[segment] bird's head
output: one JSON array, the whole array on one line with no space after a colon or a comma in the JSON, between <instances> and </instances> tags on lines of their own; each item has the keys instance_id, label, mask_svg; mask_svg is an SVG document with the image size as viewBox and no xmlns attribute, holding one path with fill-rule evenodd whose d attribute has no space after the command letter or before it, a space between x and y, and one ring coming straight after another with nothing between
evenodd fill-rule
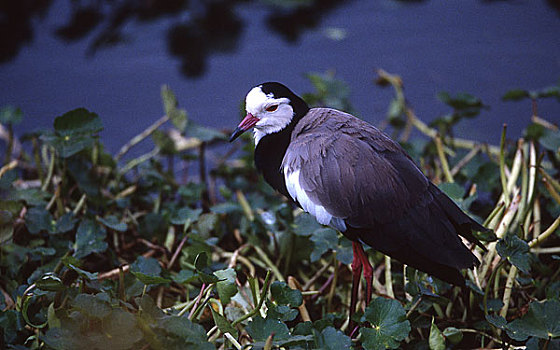
<instances>
[{"instance_id":1,"label":"bird's head","mask_svg":"<svg viewBox=\"0 0 560 350\"><path fill-rule=\"evenodd\" d=\"M234 140L244 132L254 127L255 129L255 139L257 144L260 138L269 134L275 133L284 129L293 121L295 117L299 118L307 113L308 107L303 100L282 84L275 82L267 82L252 88L246 96L246 116L231 135L230 142Z\"/></svg>"}]
</instances>

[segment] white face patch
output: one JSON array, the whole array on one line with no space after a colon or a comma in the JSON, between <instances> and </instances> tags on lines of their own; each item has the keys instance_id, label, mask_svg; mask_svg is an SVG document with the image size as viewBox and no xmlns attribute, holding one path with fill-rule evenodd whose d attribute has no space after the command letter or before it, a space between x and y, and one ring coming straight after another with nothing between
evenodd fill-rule
<instances>
[{"instance_id":1,"label":"white face patch","mask_svg":"<svg viewBox=\"0 0 560 350\"><path fill-rule=\"evenodd\" d=\"M285 166L284 171L285 181L288 192L292 198L300 204L303 210L313 215L320 224L328 225L342 232L346 231L346 226L343 219L334 216L327 212L327 211L322 205L314 203L308 196L304 189L301 186L299 182L300 173L299 169L289 173L288 170Z\"/></svg>"},{"instance_id":2,"label":"white face patch","mask_svg":"<svg viewBox=\"0 0 560 350\"><path fill-rule=\"evenodd\" d=\"M276 98L271 94L265 94L262 90L261 86L257 86L250 91L246 97L246 111L259 119L254 128L254 132L255 144L257 144L263 136L280 131L286 127L292 120L294 112L292 107L288 98ZM275 110L273 106L277 106Z\"/></svg>"}]
</instances>

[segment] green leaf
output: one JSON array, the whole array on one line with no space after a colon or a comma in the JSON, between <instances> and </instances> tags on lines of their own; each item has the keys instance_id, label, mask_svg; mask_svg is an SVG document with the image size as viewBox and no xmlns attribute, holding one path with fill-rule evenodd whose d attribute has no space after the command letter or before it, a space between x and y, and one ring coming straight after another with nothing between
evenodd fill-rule
<instances>
[{"instance_id":1,"label":"green leaf","mask_svg":"<svg viewBox=\"0 0 560 350\"><path fill-rule=\"evenodd\" d=\"M502 97L503 102L504 101L518 101L530 97L529 92L525 90L518 89L514 89L509 91Z\"/></svg>"},{"instance_id":2,"label":"green leaf","mask_svg":"<svg viewBox=\"0 0 560 350\"><path fill-rule=\"evenodd\" d=\"M97 115L83 108L78 108L55 118L54 124L54 128L57 133L61 135L74 135L78 133L85 133L92 134L101 131L103 128L101 121Z\"/></svg>"},{"instance_id":3,"label":"green leaf","mask_svg":"<svg viewBox=\"0 0 560 350\"><path fill-rule=\"evenodd\" d=\"M501 310L504 305L503 301L500 299L488 299L487 302L487 310L493 312L495 311L496 312ZM481 303L480 305L482 310L484 310L484 306L482 302Z\"/></svg>"},{"instance_id":4,"label":"green leaf","mask_svg":"<svg viewBox=\"0 0 560 350\"><path fill-rule=\"evenodd\" d=\"M292 321L298 316L299 312L297 309L293 309L287 305L278 305L274 303L269 300L266 300L267 312L267 318L277 319L283 322L287 322Z\"/></svg>"},{"instance_id":5,"label":"green leaf","mask_svg":"<svg viewBox=\"0 0 560 350\"><path fill-rule=\"evenodd\" d=\"M434 322L434 321L433 317L432 320L429 337L429 346L431 350L445 350L445 341L444 337L442 333Z\"/></svg>"},{"instance_id":6,"label":"green leaf","mask_svg":"<svg viewBox=\"0 0 560 350\"><path fill-rule=\"evenodd\" d=\"M175 282L179 284L188 283L195 281L198 277L193 271L183 269L177 274L172 276L172 280Z\"/></svg>"},{"instance_id":7,"label":"green leaf","mask_svg":"<svg viewBox=\"0 0 560 350\"><path fill-rule=\"evenodd\" d=\"M301 236L310 236L316 231L323 228L323 226L319 224L313 216L307 213L302 213L296 217L294 221L294 234Z\"/></svg>"},{"instance_id":8,"label":"green leaf","mask_svg":"<svg viewBox=\"0 0 560 350\"><path fill-rule=\"evenodd\" d=\"M98 272L91 273L80 268L70 263L70 264L67 265L68 267L78 273L82 278L86 278L88 280L96 280L98 277Z\"/></svg>"},{"instance_id":9,"label":"green leaf","mask_svg":"<svg viewBox=\"0 0 560 350\"><path fill-rule=\"evenodd\" d=\"M56 222L50 213L50 212L43 208L37 207L33 207L28 210L25 216L25 223L28 230L31 234L36 234L42 231L54 232L56 227Z\"/></svg>"},{"instance_id":10,"label":"green leaf","mask_svg":"<svg viewBox=\"0 0 560 350\"><path fill-rule=\"evenodd\" d=\"M92 253L100 253L105 251L109 245L104 241L106 237L106 232L104 228L91 219L85 219L80 224L77 230L76 239L74 246L75 251L74 256L79 259L87 256Z\"/></svg>"},{"instance_id":11,"label":"green leaf","mask_svg":"<svg viewBox=\"0 0 560 350\"><path fill-rule=\"evenodd\" d=\"M458 93L452 98L449 93L445 92L441 92L437 94L439 100L457 110L462 110L473 109L478 110L481 108L485 107L480 99L470 94L466 93Z\"/></svg>"},{"instance_id":12,"label":"green leaf","mask_svg":"<svg viewBox=\"0 0 560 350\"><path fill-rule=\"evenodd\" d=\"M515 266L520 270L525 273L529 273L530 269L529 260L529 247L527 243L518 237L514 234L509 234L504 238L499 241L496 246L496 250L501 257L508 260L511 264Z\"/></svg>"},{"instance_id":13,"label":"green leaf","mask_svg":"<svg viewBox=\"0 0 560 350\"><path fill-rule=\"evenodd\" d=\"M338 234L334 229L330 228L321 228L313 233L310 239L314 243L314 247L310 257L311 262L315 262L319 260L324 253L330 250L333 250L337 248L338 240Z\"/></svg>"},{"instance_id":14,"label":"green leaf","mask_svg":"<svg viewBox=\"0 0 560 350\"><path fill-rule=\"evenodd\" d=\"M9 213L11 213L12 217L15 216L19 215L24 205L20 202L15 200L0 200L0 209L1 211L5 211Z\"/></svg>"},{"instance_id":15,"label":"green leaf","mask_svg":"<svg viewBox=\"0 0 560 350\"><path fill-rule=\"evenodd\" d=\"M351 264L353 260L353 255L352 242L344 236L340 236L342 237L339 237L339 241L338 245L336 249L336 256L337 260L347 265Z\"/></svg>"},{"instance_id":16,"label":"green leaf","mask_svg":"<svg viewBox=\"0 0 560 350\"><path fill-rule=\"evenodd\" d=\"M397 118L404 114L405 109L405 106L402 100L396 98L391 100L387 114L388 118L391 119Z\"/></svg>"},{"instance_id":17,"label":"green leaf","mask_svg":"<svg viewBox=\"0 0 560 350\"><path fill-rule=\"evenodd\" d=\"M350 90L347 84L343 81L336 78L333 73L329 72L325 73L312 73L306 74L307 77L317 91L315 95L304 94L304 99L312 105L320 105L346 111L350 113L353 113L349 100Z\"/></svg>"},{"instance_id":18,"label":"green leaf","mask_svg":"<svg viewBox=\"0 0 560 350\"><path fill-rule=\"evenodd\" d=\"M503 317L499 315L497 315L489 314L485 316L486 320L492 325L499 329L504 329L507 323L506 319Z\"/></svg>"},{"instance_id":19,"label":"green leaf","mask_svg":"<svg viewBox=\"0 0 560 350\"><path fill-rule=\"evenodd\" d=\"M163 103L164 110L166 114L170 119L173 124L181 133L184 132L187 125L188 119L186 111L178 108L178 103L176 98L172 90L167 85L163 85L161 91L161 95Z\"/></svg>"},{"instance_id":20,"label":"green leaf","mask_svg":"<svg viewBox=\"0 0 560 350\"><path fill-rule=\"evenodd\" d=\"M30 254L32 255L32 259L34 260L36 259L40 259L44 257L53 256L56 254L56 249L55 249L51 247L46 247L40 246L34 248L30 250Z\"/></svg>"},{"instance_id":21,"label":"green leaf","mask_svg":"<svg viewBox=\"0 0 560 350\"><path fill-rule=\"evenodd\" d=\"M193 323L186 317L165 317L158 321L157 328L164 330L164 334L169 334L171 339L164 337L158 338L163 341L163 347L160 349L171 349L208 350L212 349L215 350L214 346L206 340L206 331L201 325Z\"/></svg>"},{"instance_id":22,"label":"green leaf","mask_svg":"<svg viewBox=\"0 0 560 350\"><path fill-rule=\"evenodd\" d=\"M127 231L127 227L126 223L123 223L118 220L115 215L110 215L105 218L99 218L99 221L106 226L116 231L123 232Z\"/></svg>"},{"instance_id":23,"label":"green leaf","mask_svg":"<svg viewBox=\"0 0 560 350\"><path fill-rule=\"evenodd\" d=\"M554 85L556 86L551 86L544 88L538 93L538 97L544 98L555 97L560 101L560 85Z\"/></svg>"},{"instance_id":24,"label":"green leaf","mask_svg":"<svg viewBox=\"0 0 560 350\"><path fill-rule=\"evenodd\" d=\"M95 141L94 134L102 130L102 125L100 120L96 114L88 111L85 109L81 108L66 113L56 118L54 122L55 134L44 134L41 138L52 145L62 158L67 158L93 145Z\"/></svg>"},{"instance_id":25,"label":"green leaf","mask_svg":"<svg viewBox=\"0 0 560 350\"><path fill-rule=\"evenodd\" d=\"M54 302L52 302L49 306L47 312L47 321L49 328L59 328L61 327L61 323L60 319L56 314L54 307Z\"/></svg>"},{"instance_id":26,"label":"green leaf","mask_svg":"<svg viewBox=\"0 0 560 350\"><path fill-rule=\"evenodd\" d=\"M34 282L37 288L38 288L45 291L52 291L54 292L63 290L66 288L63 283L61 279L53 274L54 273L48 273L44 275L39 279Z\"/></svg>"},{"instance_id":27,"label":"green leaf","mask_svg":"<svg viewBox=\"0 0 560 350\"><path fill-rule=\"evenodd\" d=\"M4 210L0 210L0 244L1 244L7 241L12 237L13 231L13 214L9 211Z\"/></svg>"},{"instance_id":28,"label":"green leaf","mask_svg":"<svg viewBox=\"0 0 560 350\"><path fill-rule=\"evenodd\" d=\"M454 344L457 344L461 342L463 338L463 332L458 329L454 327L447 327L443 332L444 337Z\"/></svg>"},{"instance_id":29,"label":"green leaf","mask_svg":"<svg viewBox=\"0 0 560 350\"><path fill-rule=\"evenodd\" d=\"M333 327L329 326L324 328L320 333L316 332L315 337L316 342L319 349L328 350L335 350L352 349L352 343L351 339L342 332Z\"/></svg>"},{"instance_id":30,"label":"green leaf","mask_svg":"<svg viewBox=\"0 0 560 350\"><path fill-rule=\"evenodd\" d=\"M200 278L204 283L209 284L218 282L220 280L214 275L209 267L209 258L206 252L201 252L196 256L194 264Z\"/></svg>"},{"instance_id":31,"label":"green leaf","mask_svg":"<svg viewBox=\"0 0 560 350\"><path fill-rule=\"evenodd\" d=\"M276 281L271 284L270 290L272 298L275 302L281 305L288 305L291 307L298 307L302 304L303 300L302 295L300 291L296 289L292 289L288 286L286 282L280 281Z\"/></svg>"},{"instance_id":32,"label":"green leaf","mask_svg":"<svg viewBox=\"0 0 560 350\"><path fill-rule=\"evenodd\" d=\"M555 299L560 300L560 281L556 280L558 281L550 282L549 282L545 289L546 298L549 299ZM556 260L560 260L560 259L556 259Z\"/></svg>"},{"instance_id":33,"label":"green leaf","mask_svg":"<svg viewBox=\"0 0 560 350\"><path fill-rule=\"evenodd\" d=\"M229 269L215 271L214 274L216 277L220 279L216 284L217 291L222 305L227 305L230 301L233 296L238 293L237 287L235 281L237 277L235 270L232 268L227 268Z\"/></svg>"},{"instance_id":34,"label":"green leaf","mask_svg":"<svg viewBox=\"0 0 560 350\"><path fill-rule=\"evenodd\" d=\"M194 262L194 263L196 270L201 271L207 272L208 273L212 273L209 269L209 258L207 253L206 252L202 252L198 254L197 255Z\"/></svg>"},{"instance_id":35,"label":"green leaf","mask_svg":"<svg viewBox=\"0 0 560 350\"><path fill-rule=\"evenodd\" d=\"M100 192L99 184L97 179L92 171L91 167L91 163L83 158L79 157L75 157L67 159L67 166L68 172L78 185L79 188L84 192L91 198L99 196Z\"/></svg>"},{"instance_id":36,"label":"green leaf","mask_svg":"<svg viewBox=\"0 0 560 350\"><path fill-rule=\"evenodd\" d=\"M202 235L204 237L208 237L211 235L212 231L216 229L217 225L219 224L220 218L218 214L212 213L204 213L199 216L195 226L198 234Z\"/></svg>"},{"instance_id":37,"label":"green leaf","mask_svg":"<svg viewBox=\"0 0 560 350\"><path fill-rule=\"evenodd\" d=\"M162 235L166 234L168 227L168 223L165 217L160 214L151 212L142 217L139 221L138 231L142 236L150 239L156 236Z\"/></svg>"},{"instance_id":38,"label":"green leaf","mask_svg":"<svg viewBox=\"0 0 560 350\"><path fill-rule=\"evenodd\" d=\"M188 222L193 222L197 221L198 218L202 212L202 209L198 208L196 209L192 209L189 207L183 207L178 210L172 217L170 221L174 225L183 225Z\"/></svg>"},{"instance_id":39,"label":"green leaf","mask_svg":"<svg viewBox=\"0 0 560 350\"><path fill-rule=\"evenodd\" d=\"M560 132L558 131L554 131L549 129L545 129L543 133L543 134L539 140L539 143L545 148L551 151L556 152L560 152Z\"/></svg>"},{"instance_id":40,"label":"green leaf","mask_svg":"<svg viewBox=\"0 0 560 350\"><path fill-rule=\"evenodd\" d=\"M75 215L71 212L68 212L63 215L57 220L55 228L55 232L58 233L65 233L71 231L74 227L78 221L79 220L73 216Z\"/></svg>"},{"instance_id":41,"label":"green leaf","mask_svg":"<svg viewBox=\"0 0 560 350\"><path fill-rule=\"evenodd\" d=\"M194 122L190 122L187 127L186 132L189 136L198 139L203 142L210 142L216 140L226 140L227 138L225 134L219 131L212 128L208 128L200 125Z\"/></svg>"},{"instance_id":42,"label":"green leaf","mask_svg":"<svg viewBox=\"0 0 560 350\"><path fill-rule=\"evenodd\" d=\"M247 333L252 337L254 341L265 341L274 332L274 340L285 340L289 338L290 334L287 326L282 322L278 320L268 318L264 320L261 316L257 316L247 325L246 329Z\"/></svg>"},{"instance_id":43,"label":"green leaf","mask_svg":"<svg viewBox=\"0 0 560 350\"><path fill-rule=\"evenodd\" d=\"M169 155L173 154L177 152L174 141L171 138L168 133L160 130L154 130L151 136L154 143L159 149L161 154Z\"/></svg>"},{"instance_id":44,"label":"green leaf","mask_svg":"<svg viewBox=\"0 0 560 350\"><path fill-rule=\"evenodd\" d=\"M180 317L167 315L160 309L156 306L152 298L148 295L144 295L141 299L136 299L142 311L138 319L142 329L145 330L145 340L151 344L151 348L158 349L175 350L173 349L205 350L216 349L213 345L207 342L206 332L203 327L190 321L186 316Z\"/></svg>"},{"instance_id":45,"label":"green leaf","mask_svg":"<svg viewBox=\"0 0 560 350\"><path fill-rule=\"evenodd\" d=\"M71 302L72 307L78 310L84 314L90 317L101 319L109 315L111 311L111 307L104 298L103 294L92 295L88 294L78 294Z\"/></svg>"},{"instance_id":46,"label":"green leaf","mask_svg":"<svg viewBox=\"0 0 560 350\"><path fill-rule=\"evenodd\" d=\"M94 140L90 137L82 135L77 135L71 136L67 135L69 136L51 138L49 139L45 137L46 141L50 141L51 145L55 148L61 158L67 158L77 153L94 145Z\"/></svg>"},{"instance_id":47,"label":"green leaf","mask_svg":"<svg viewBox=\"0 0 560 350\"><path fill-rule=\"evenodd\" d=\"M440 189L451 198L456 201L462 200L465 193L465 189L460 185L456 183L442 183L438 185L439 190Z\"/></svg>"},{"instance_id":48,"label":"green leaf","mask_svg":"<svg viewBox=\"0 0 560 350\"><path fill-rule=\"evenodd\" d=\"M81 337L76 336L75 331L71 329L61 328L50 328L40 339L46 343L49 347L56 350L60 350L79 349L83 347L83 342Z\"/></svg>"},{"instance_id":49,"label":"green leaf","mask_svg":"<svg viewBox=\"0 0 560 350\"><path fill-rule=\"evenodd\" d=\"M143 339L143 332L138 328L136 319L134 315L119 308L120 309L113 309L109 315L103 320L103 336L101 344L106 344L107 349L116 350L125 350L139 348L134 346L138 342Z\"/></svg>"},{"instance_id":50,"label":"green leaf","mask_svg":"<svg viewBox=\"0 0 560 350\"><path fill-rule=\"evenodd\" d=\"M410 323L406 318L406 313L399 301L378 297L367 307L362 318L362 322L367 321L371 324L371 328L359 328L362 335L363 344L365 349L372 349L379 350L388 348L393 349L397 348L402 340L406 338L410 332L411 328Z\"/></svg>"},{"instance_id":51,"label":"green leaf","mask_svg":"<svg viewBox=\"0 0 560 350\"><path fill-rule=\"evenodd\" d=\"M238 333L237 329L233 327L227 319L222 315L218 313L212 308L210 308L214 321L214 322L218 328L222 333L229 333L235 337L236 338L238 337Z\"/></svg>"},{"instance_id":52,"label":"green leaf","mask_svg":"<svg viewBox=\"0 0 560 350\"><path fill-rule=\"evenodd\" d=\"M243 210L241 206L237 203L229 202L223 202L225 203L220 203L215 205L210 208L211 211L217 214L228 214L236 212L242 212Z\"/></svg>"},{"instance_id":53,"label":"green leaf","mask_svg":"<svg viewBox=\"0 0 560 350\"><path fill-rule=\"evenodd\" d=\"M523 340L530 336L544 339L560 337L560 301L556 300L547 300L543 302L530 302L529 310L524 316L509 323L506 327L509 336L517 340Z\"/></svg>"},{"instance_id":54,"label":"green leaf","mask_svg":"<svg viewBox=\"0 0 560 350\"><path fill-rule=\"evenodd\" d=\"M23 118L23 114L20 108L17 108L13 106L6 106L1 108L0 109L0 123L3 124L16 124L20 123Z\"/></svg>"},{"instance_id":55,"label":"green leaf","mask_svg":"<svg viewBox=\"0 0 560 350\"><path fill-rule=\"evenodd\" d=\"M48 193L37 188L29 188L27 189L19 189L14 192L14 200L24 201L27 204L33 206L46 206L46 200L49 196Z\"/></svg>"},{"instance_id":56,"label":"green leaf","mask_svg":"<svg viewBox=\"0 0 560 350\"><path fill-rule=\"evenodd\" d=\"M134 263L130 264L130 272L136 276L141 282L148 285L153 284L169 283L171 280L160 276L161 271L161 267L156 259L152 258L146 258L142 256L139 256Z\"/></svg>"}]
</instances>

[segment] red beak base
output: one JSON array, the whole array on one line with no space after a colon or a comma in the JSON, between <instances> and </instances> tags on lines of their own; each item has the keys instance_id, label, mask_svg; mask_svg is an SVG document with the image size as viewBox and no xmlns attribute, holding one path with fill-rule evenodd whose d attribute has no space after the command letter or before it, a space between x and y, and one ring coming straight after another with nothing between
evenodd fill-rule
<instances>
[{"instance_id":1,"label":"red beak base","mask_svg":"<svg viewBox=\"0 0 560 350\"><path fill-rule=\"evenodd\" d=\"M240 123L234 131L230 137L229 142L233 141L246 131L252 128L259 120L259 118L255 117L250 113L249 112L246 116Z\"/></svg>"}]
</instances>

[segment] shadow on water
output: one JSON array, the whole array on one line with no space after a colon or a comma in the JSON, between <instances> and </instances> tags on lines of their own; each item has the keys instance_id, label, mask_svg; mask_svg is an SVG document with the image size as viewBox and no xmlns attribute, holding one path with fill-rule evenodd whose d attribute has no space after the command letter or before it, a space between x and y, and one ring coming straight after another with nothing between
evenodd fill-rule
<instances>
[{"instance_id":1,"label":"shadow on water","mask_svg":"<svg viewBox=\"0 0 560 350\"><path fill-rule=\"evenodd\" d=\"M231 53L235 52L241 34L243 29L243 23L236 15L233 7L235 2L229 1L223 1L221 2L214 2L206 5L205 9L198 14L194 14L193 18L185 23L180 23L172 26L168 32L167 37L169 50L171 54L180 58L182 63L181 70L183 74L190 77L194 77L202 75L205 71L207 56L214 53Z\"/></svg>"},{"instance_id":2,"label":"shadow on water","mask_svg":"<svg viewBox=\"0 0 560 350\"><path fill-rule=\"evenodd\" d=\"M245 3L264 4L269 10L267 24L272 31L288 42L296 42L302 33L319 25L322 18L330 11L349 2L349 0L312 0L301 3L281 0L227 0L205 1L169 0L135 1L137 0L73 1L67 0L70 11L66 23L58 27L55 32L56 37L65 42L88 40L87 55L92 56L98 51L124 42L129 39L130 33L125 34L124 29L126 25L134 21L139 24L152 22L165 18L172 19L166 34L169 54L181 60L181 72L188 77L201 77L205 72L206 62L209 56L218 53L234 53L239 43L244 26L243 20L238 17L235 6ZM49 0L4 1L0 7L0 63L7 62L16 57L24 45L32 42L34 31L33 25L37 18L44 18L53 7L55 1Z\"/></svg>"},{"instance_id":3,"label":"shadow on water","mask_svg":"<svg viewBox=\"0 0 560 350\"><path fill-rule=\"evenodd\" d=\"M35 18L44 16L51 4L51 0L22 0L20 1L4 1L0 2L0 63L7 62L16 57L23 45L32 41L33 37L33 26L32 22Z\"/></svg>"},{"instance_id":4,"label":"shadow on water","mask_svg":"<svg viewBox=\"0 0 560 350\"><path fill-rule=\"evenodd\" d=\"M308 6L301 6L283 11L277 11L268 17L267 24L272 30L289 42L294 42L298 40L300 36L305 30L317 27L324 15L340 6L350 2L350 0L322 0L320 1L315 1Z\"/></svg>"},{"instance_id":5,"label":"shadow on water","mask_svg":"<svg viewBox=\"0 0 560 350\"><path fill-rule=\"evenodd\" d=\"M172 22L167 30L168 53L181 61L181 72L188 77L201 77L205 72L206 62L209 56L218 53L235 53L245 24L237 15L236 6L247 3L264 4L270 10L266 23L272 32L289 42L297 42L304 31L317 27L326 14L352 1L350 0L308 0L304 1L282 0L216 0L212 1L166 0L109 0L87 1L57 0L59 5L64 1L68 1L70 13L65 24L56 29L55 34L59 39L69 42L81 40L89 40L86 55L95 55L98 50L117 45L129 39L124 33L124 28L129 22L147 23L170 17ZM45 17L55 1L49 0L22 0L0 2L0 63L5 63L16 57L23 46L33 41L35 21ZM560 2L556 0L546 0L549 7L560 12ZM426 0L394 0L403 3L418 3Z\"/></svg>"}]
</instances>

